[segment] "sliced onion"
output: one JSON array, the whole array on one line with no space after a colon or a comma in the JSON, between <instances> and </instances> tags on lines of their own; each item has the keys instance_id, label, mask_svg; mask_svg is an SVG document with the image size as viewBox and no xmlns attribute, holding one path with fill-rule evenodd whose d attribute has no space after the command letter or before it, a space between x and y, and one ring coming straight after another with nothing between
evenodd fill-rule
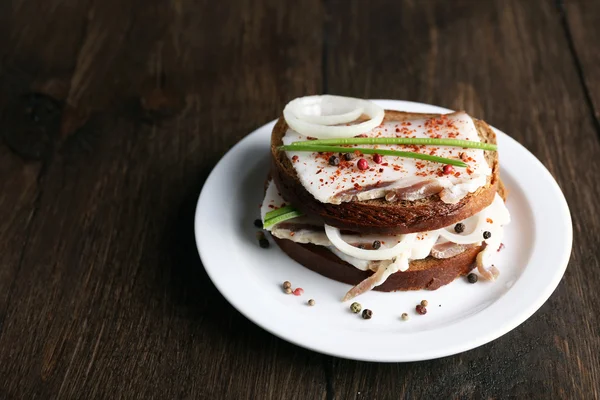
<instances>
[{"instance_id":1,"label":"sliced onion","mask_svg":"<svg viewBox=\"0 0 600 400\"><path fill-rule=\"evenodd\" d=\"M476 225L470 234L464 235L454 233L445 228L439 230L440 236L454 243L461 244L470 244L483 241L482 235L485 230L489 230L493 232L492 241L499 233L495 233L503 231L498 228L510 222L510 215L501 197L497 193L492 203L493 204L471 217L477 220ZM494 222L494 227L486 227L488 217L492 218ZM491 242L486 239L487 244ZM499 229L494 229L496 227Z\"/></svg>"},{"instance_id":2,"label":"sliced onion","mask_svg":"<svg viewBox=\"0 0 600 400\"><path fill-rule=\"evenodd\" d=\"M399 235L400 243L390 248L375 250L360 249L349 244L342 239L339 229L325 224L325 232L328 238L337 249L343 253L356 258L364 260L388 260L398 256L403 252L410 248L414 242L417 234L413 234Z\"/></svg>"},{"instance_id":3,"label":"sliced onion","mask_svg":"<svg viewBox=\"0 0 600 400\"><path fill-rule=\"evenodd\" d=\"M338 96L326 95L320 96L308 96L295 99L288 104L293 114L298 118L304 121L320 125L332 125L348 123L354 121L360 117L364 111L364 107L361 103L360 99Z\"/></svg>"},{"instance_id":4,"label":"sliced onion","mask_svg":"<svg viewBox=\"0 0 600 400\"><path fill-rule=\"evenodd\" d=\"M485 212L481 212L476 214L477 222L476 226L470 234L464 235L456 234L449 231L445 228L440 229L439 232L440 236L454 243L459 244L470 244L483 241L482 235L483 227L486 222Z\"/></svg>"},{"instance_id":5,"label":"sliced onion","mask_svg":"<svg viewBox=\"0 0 600 400\"><path fill-rule=\"evenodd\" d=\"M366 100L348 97L324 95L325 96L309 96L295 99L286 105L283 114L288 125L297 132L305 136L315 137L320 139L329 138L348 138L365 133L380 125L386 113L382 108L371 102ZM354 121L364 113L370 117L370 120L358 124L347 126L338 126L338 124L344 124ZM351 110L337 114L330 114L324 115L324 111L335 111L340 110Z\"/></svg>"}]
</instances>

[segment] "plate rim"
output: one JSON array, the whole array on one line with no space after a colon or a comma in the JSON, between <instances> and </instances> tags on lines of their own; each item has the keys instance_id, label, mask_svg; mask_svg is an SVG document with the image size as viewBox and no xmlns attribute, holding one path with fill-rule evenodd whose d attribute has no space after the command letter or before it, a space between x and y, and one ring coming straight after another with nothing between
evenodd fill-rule
<instances>
[{"instance_id":1,"label":"plate rim","mask_svg":"<svg viewBox=\"0 0 600 400\"><path fill-rule=\"evenodd\" d=\"M203 266L209 277L217 289L230 304L243 315L259 327L284 340L297 345L320 353L348 359L373 362L407 362L434 359L449 356L473 349L490 342L511 331L533 315L548 299L558 286L566 270L571 255L573 234L572 221L568 204L557 182L541 161L515 139L496 128L492 127L497 134L524 152L527 159L536 164L539 170L543 171L545 182L549 184L560 209L560 217L565 226L564 239L560 241L564 246L560 259L550 281L545 285L532 302L525 307L521 307L519 312L501 326L487 333L469 341L465 340L462 345L456 345L449 351L433 351L423 353L421 357L403 357L398 355L374 356L363 354L356 355L329 349L319 345L300 340L288 331L284 332L263 321L253 313L252 309L241 304L227 289L209 267L203 254L201 241L200 220L202 209L201 205L204 198L208 196L206 188L218 169L222 166L229 155L249 142L253 136L263 130L270 128L278 120L273 120L256 129L247 135L226 153L215 166L204 183L197 202L194 220L194 232L199 255ZM452 112L452 110L430 104L400 100L377 99L373 101L386 107L390 106L395 109L426 108L428 112ZM468 318L469 319L481 313L481 311ZM444 328L435 328L433 332ZM507 293L514 289L512 287ZM523 271L527 270L526 266Z\"/></svg>"}]
</instances>

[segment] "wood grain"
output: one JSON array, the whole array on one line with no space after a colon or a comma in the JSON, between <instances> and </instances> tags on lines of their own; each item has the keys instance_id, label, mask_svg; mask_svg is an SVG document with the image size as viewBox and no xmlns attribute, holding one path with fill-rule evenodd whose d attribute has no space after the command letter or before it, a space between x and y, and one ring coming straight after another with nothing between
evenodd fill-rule
<instances>
[{"instance_id":1,"label":"wood grain","mask_svg":"<svg viewBox=\"0 0 600 400\"><path fill-rule=\"evenodd\" d=\"M366 97L409 99L468 111L513 136L537 156L559 181L573 212L574 246L570 267L556 292L536 314L521 326L493 343L463 354L436 361L398 365L368 364L332 359L333 389L342 398L488 398L525 397L598 398L600 377L599 338L600 319L589 309L595 309L600 301L595 286L600 280L598 238L594 231L600 224L598 203L599 189L600 148L593 121L562 26L559 9L549 2L498 1L494 2L406 2L395 8L391 2L352 3L352 7L343 7L341 2L332 2L330 10L338 15L331 27L327 82L330 92Z\"/></svg>"},{"instance_id":2,"label":"wood grain","mask_svg":"<svg viewBox=\"0 0 600 400\"><path fill-rule=\"evenodd\" d=\"M600 144L594 121L598 114L596 18L600 13L600 3L570 0L563 5L544 0L449 1L328 1L280 2L273 0L216 2L197 0L46 0L0 1L0 369L0 398L346 399L429 398L600 398L600 318L593 310L600 308L598 240L600 225ZM316 354L276 338L247 321L222 298L203 271L195 247L191 223L198 192L216 161L248 132L277 116L290 98L322 92L369 97L408 99L468 110L513 136L533 152L556 177L571 207L575 236L571 263L557 291L533 317L512 332L481 348L440 360L403 364L360 363Z\"/></svg>"},{"instance_id":3,"label":"wood grain","mask_svg":"<svg viewBox=\"0 0 600 400\"><path fill-rule=\"evenodd\" d=\"M569 0L564 2L559 3L563 15L566 32L568 38L571 43L575 58L590 105L593 109L596 121L596 129L600 136L600 71L597 66L600 65L600 52L596 50L597 46L596 42L600 31L600 14L598 11L598 6L594 1L578 0Z\"/></svg>"},{"instance_id":4,"label":"wood grain","mask_svg":"<svg viewBox=\"0 0 600 400\"><path fill-rule=\"evenodd\" d=\"M203 180L221 155L248 132L279 114L288 97L316 92L320 86L320 65L310 61L320 59L321 21L320 3L303 3L303 18L298 8L280 9L275 2L241 2L237 7L184 1L164 3L108 1L85 4L24 2L15 8L12 21L27 23L26 28L14 26L14 47L5 48L9 82L18 66L24 83L13 92L42 91L59 99L69 120L74 113L88 116L86 123L65 137L52 134L53 144L37 189L36 164L27 164L3 147L2 154L3 191L0 236L3 250L0 307L4 321L0 338L0 393L2 398L283 398L324 398L326 381L320 355L295 347L269 335L234 311L214 288L202 270L194 244L192 226L194 206ZM49 8L38 13L53 21L42 28L24 9L33 5ZM59 55L51 50L77 37L77 45ZM38 197L33 218L31 202ZM64 25L59 22L63 13L68 14Z\"/></svg>"}]
</instances>

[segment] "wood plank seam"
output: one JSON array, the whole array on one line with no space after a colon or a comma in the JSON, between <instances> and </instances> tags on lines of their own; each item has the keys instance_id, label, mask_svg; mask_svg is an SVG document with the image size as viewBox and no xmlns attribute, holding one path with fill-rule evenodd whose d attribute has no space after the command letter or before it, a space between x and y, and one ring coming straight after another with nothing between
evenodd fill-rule
<instances>
[{"instance_id":1,"label":"wood plank seam","mask_svg":"<svg viewBox=\"0 0 600 400\"><path fill-rule=\"evenodd\" d=\"M563 28L568 46L569 51L572 57L579 81L583 91L586 105L589 109L592 117L594 128L597 134L597 138L600 139L600 121L594 110L594 104L590 92L590 90L586 82L585 76L580 58L575 47L573 38L566 14L566 10L564 6L564 0L556 0L556 4L560 17L560 22Z\"/></svg>"},{"instance_id":2,"label":"wood plank seam","mask_svg":"<svg viewBox=\"0 0 600 400\"><path fill-rule=\"evenodd\" d=\"M322 29L322 44L321 65L322 93L328 93L328 76L327 71L328 67L327 58L328 60L329 37L330 22L329 19L329 4L328 0L323 0L323 7L324 15Z\"/></svg>"},{"instance_id":3,"label":"wood plank seam","mask_svg":"<svg viewBox=\"0 0 600 400\"><path fill-rule=\"evenodd\" d=\"M323 362L326 381L326 400L331 400L335 399L335 390L333 384L333 380L332 361L331 357L327 356L323 356Z\"/></svg>"},{"instance_id":4,"label":"wood plank seam","mask_svg":"<svg viewBox=\"0 0 600 400\"><path fill-rule=\"evenodd\" d=\"M330 5L328 0L323 0L323 10L324 16L322 24L322 37L321 60L321 69L322 93L328 93L328 68L329 32L330 27L329 14L329 9ZM333 376L331 362L331 357L322 355L321 357L325 378L325 400L333 400L335 396L333 385Z\"/></svg>"},{"instance_id":5,"label":"wood plank seam","mask_svg":"<svg viewBox=\"0 0 600 400\"><path fill-rule=\"evenodd\" d=\"M322 26L321 72L322 89L322 93L328 93L328 64L329 36L330 38L329 31L330 27L329 12L330 4L328 0L323 0L323 10L324 16ZM332 361L330 356L322 356L322 362L325 378L325 396L326 400L331 400L335 399L335 394L333 384L333 380Z\"/></svg>"}]
</instances>

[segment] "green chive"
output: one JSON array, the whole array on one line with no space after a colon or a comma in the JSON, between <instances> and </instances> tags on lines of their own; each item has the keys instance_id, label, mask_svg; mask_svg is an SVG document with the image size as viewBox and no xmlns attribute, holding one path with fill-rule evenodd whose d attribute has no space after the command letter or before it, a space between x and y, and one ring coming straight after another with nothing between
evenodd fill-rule
<instances>
[{"instance_id":1,"label":"green chive","mask_svg":"<svg viewBox=\"0 0 600 400\"><path fill-rule=\"evenodd\" d=\"M263 225L264 228L267 228L281 222L298 217L304 215L299 211L294 211L288 212L269 219L266 219Z\"/></svg>"},{"instance_id":2,"label":"green chive","mask_svg":"<svg viewBox=\"0 0 600 400\"><path fill-rule=\"evenodd\" d=\"M408 158L418 159L467 168L468 164L458 160L424 154L419 153L389 150L384 149L362 148L354 148L320 145L288 145L286 146L280 146L279 149L285 151L296 151L319 152L328 152L351 153L358 151L364 154L374 154L387 155Z\"/></svg>"},{"instance_id":3,"label":"green chive","mask_svg":"<svg viewBox=\"0 0 600 400\"><path fill-rule=\"evenodd\" d=\"M265 221L283 214L297 210L293 207L288 205L272 211L267 212L265 215Z\"/></svg>"},{"instance_id":4,"label":"green chive","mask_svg":"<svg viewBox=\"0 0 600 400\"><path fill-rule=\"evenodd\" d=\"M466 140L454 139L415 138L341 138L339 139L326 139L302 141L293 142L291 146L312 145L354 145L359 144L380 145L390 145L394 144L403 145L424 145L445 146L480 149L492 151L496 151L498 147L494 144L475 142Z\"/></svg>"}]
</instances>

